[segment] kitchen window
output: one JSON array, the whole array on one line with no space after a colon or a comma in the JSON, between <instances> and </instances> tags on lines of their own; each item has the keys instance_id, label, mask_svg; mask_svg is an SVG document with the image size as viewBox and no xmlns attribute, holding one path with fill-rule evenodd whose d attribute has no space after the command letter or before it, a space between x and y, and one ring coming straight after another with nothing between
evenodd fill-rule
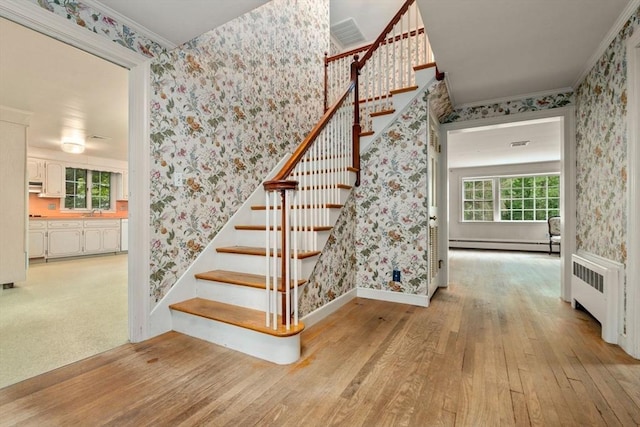
<instances>
[{"instance_id":1,"label":"kitchen window","mask_svg":"<svg viewBox=\"0 0 640 427\"><path fill-rule=\"evenodd\" d=\"M110 210L112 204L111 201L112 197L111 190L112 173L107 172L67 167L65 173L65 190L64 209Z\"/></svg>"}]
</instances>

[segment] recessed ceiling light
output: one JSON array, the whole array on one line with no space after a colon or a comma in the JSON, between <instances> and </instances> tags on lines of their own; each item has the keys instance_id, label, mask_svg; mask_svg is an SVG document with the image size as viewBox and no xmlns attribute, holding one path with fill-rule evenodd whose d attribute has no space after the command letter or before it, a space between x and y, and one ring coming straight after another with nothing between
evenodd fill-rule
<instances>
[{"instance_id":1,"label":"recessed ceiling light","mask_svg":"<svg viewBox=\"0 0 640 427\"><path fill-rule=\"evenodd\" d=\"M528 145L530 141L528 140L524 141L515 141L510 143L510 145L512 148L514 147L518 147L527 146Z\"/></svg>"}]
</instances>

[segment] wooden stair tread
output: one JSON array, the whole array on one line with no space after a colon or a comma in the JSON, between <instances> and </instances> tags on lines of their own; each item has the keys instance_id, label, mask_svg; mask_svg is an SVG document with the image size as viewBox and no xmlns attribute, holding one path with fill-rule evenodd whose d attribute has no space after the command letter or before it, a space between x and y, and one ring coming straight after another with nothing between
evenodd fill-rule
<instances>
[{"instance_id":1,"label":"wooden stair tread","mask_svg":"<svg viewBox=\"0 0 640 427\"><path fill-rule=\"evenodd\" d=\"M265 326L265 313L261 311L249 309L200 298L194 298L182 302L170 305L170 309L213 320L271 335L278 337L288 337L298 334L304 330L304 325L301 321L297 326L291 325L289 331L281 322L281 317L278 315L278 329L275 330Z\"/></svg>"},{"instance_id":2,"label":"wooden stair tread","mask_svg":"<svg viewBox=\"0 0 640 427\"><path fill-rule=\"evenodd\" d=\"M315 208L326 208L324 207L331 209L340 209L344 206L341 204L321 204L315 207L307 204L306 208L310 209ZM253 210L266 210L266 205L255 205L250 207ZM281 209L281 208L280 204L277 208L277 209ZM270 210L273 210L273 206L270 206ZM300 208L300 205L296 207ZM290 207L293 208L293 206Z\"/></svg>"},{"instance_id":3,"label":"wooden stair tread","mask_svg":"<svg viewBox=\"0 0 640 427\"><path fill-rule=\"evenodd\" d=\"M266 231L266 225L236 225L235 228L236 230L251 231ZM313 227L307 227L310 228L306 230L301 228L299 231L328 231L332 230L333 226L315 226ZM278 226L276 230L282 230L282 226ZM269 229L273 231L273 226L270 226ZM290 228L293 230L293 227Z\"/></svg>"},{"instance_id":4,"label":"wooden stair tread","mask_svg":"<svg viewBox=\"0 0 640 427\"><path fill-rule=\"evenodd\" d=\"M388 110L384 110L370 113L370 117L375 117L392 114L395 112L395 109L392 109Z\"/></svg>"},{"instance_id":5,"label":"wooden stair tread","mask_svg":"<svg viewBox=\"0 0 640 427\"><path fill-rule=\"evenodd\" d=\"M417 71L429 68L436 67L436 63L434 62L430 62L432 63L420 64L422 65L417 65L413 67L414 71Z\"/></svg>"},{"instance_id":6,"label":"wooden stair tread","mask_svg":"<svg viewBox=\"0 0 640 427\"><path fill-rule=\"evenodd\" d=\"M214 270L196 274L195 277L201 280L213 281L237 285L262 289L265 289L266 279L264 275L260 275L222 270ZM282 278L277 278L277 285L278 289L282 289ZM303 285L307 281L304 279L298 280L298 286ZM294 283L292 279L290 282L290 288L294 288Z\"/></svg>"},{"instance_id":7,"label":"wooden stair tread","mask_svg":"<svg viewBox=\"0 0 640 427\"><path fill-rule=\"evenodd\" d=\"M216 251L222 253L231 253L249 255L262 256L266 256L266 251L264 247L233 246L228 247L222 247L216 248ZM298 259L303 259L312 257L320 254L320 251L298 251ZM278 250L277 252L277 256L280 257L282 251ZM270 256L273 256L273 251L271 248L269 251ZM293 252L291 256L293 259Z\"/></svg>"},{"instance_id":8,"label":"wooden stair tread","mask_svg":"<svg viewBox=\"0 0 640 427\"><path fill-rule=\"evenodd\" d=\"M375 132L373 131L365 131L360 133L360 136L363 137L374 135Z\"/></svg>"},{"instance_id":9,"label":"wooden stair tread","mask_svg":"<svg viewBox=\"0 0 640 427\"><path fill-rule=\"evenodd\" d=\"M418 89L418 86L416 85L412 86L410 86L402 88L392 90L389 92L393 94L397 94L404 93L414 91Z\"/></svg>"}]
</instances>

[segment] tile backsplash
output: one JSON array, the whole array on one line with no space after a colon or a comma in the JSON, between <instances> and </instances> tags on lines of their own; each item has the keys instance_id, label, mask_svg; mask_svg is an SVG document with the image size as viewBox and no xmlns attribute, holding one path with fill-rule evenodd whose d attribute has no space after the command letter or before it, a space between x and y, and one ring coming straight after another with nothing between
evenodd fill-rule
<instances>
[{"instance_id":1,"label":"tile backsplash","mask_svg":"<svg viewBox=\"0 0 640 427\"><path fill-rule=\"evenodd\" d=\"M29 193L29 215L34 215L46 217L47 216L53 216L74 215L74 213L68 211L62 212L60 211L61 205L61 199L57 198L44 198L38 197L38 195L34 193ZM102 216L126 217L128 212L128 201L124 200L116 200L115 212L104 212Z\"/></svg>"}]
</instances>

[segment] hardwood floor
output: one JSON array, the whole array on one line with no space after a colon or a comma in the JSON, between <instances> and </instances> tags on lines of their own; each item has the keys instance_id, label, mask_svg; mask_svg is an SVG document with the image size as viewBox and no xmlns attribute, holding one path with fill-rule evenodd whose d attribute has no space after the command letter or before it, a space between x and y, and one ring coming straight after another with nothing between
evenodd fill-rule
<instances>
[{"instance_id":1,"label":"hardwood floor","mask_svg":"<svg viewBox=\"0 0 640 427\"><path fill-rule=\"evenodd\" d=\"M240 426L263 425L319 425L410 426L455 425L467 426L526 425L562 426L611 425L640 425L640 362L626 355L619 347L601 342L599 324L586 313L573 310L559 299L559 259L543 254L453 251L450 288L438 290L428 309L357 298L326 320L302 332L302 359L290 366L278 366L173 332L139 344L127 345L0 390L0 425L219 425Z\"/></svg>"}]
</instances>

